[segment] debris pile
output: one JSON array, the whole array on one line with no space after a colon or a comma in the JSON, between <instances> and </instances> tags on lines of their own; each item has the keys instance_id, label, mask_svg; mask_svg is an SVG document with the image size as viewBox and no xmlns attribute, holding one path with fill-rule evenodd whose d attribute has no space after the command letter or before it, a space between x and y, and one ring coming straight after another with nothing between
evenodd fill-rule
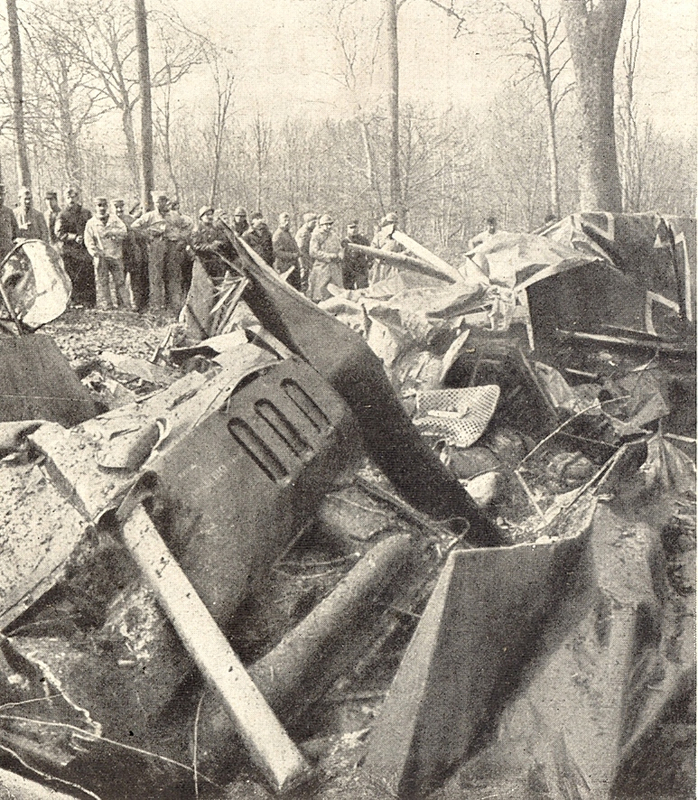
<instances>
[{"instance_id":1,"label":"debris pile","mask_svg":"<svg viewBox=\"0 0 698 800\"><path fill-rule=\"evenodd\" d=\"M690 796L694 779L695 613L695 222L652 216L577 215L537 235L496 234L455 269L397 230L406 251L394 276L365 290L339 291L318 308L280 280L241 242L236 242L244 275L216 310L226 330L192 341L180 326L169 331L149 360L106 351L73 370L49 338L35 333L1 340L6 392L0 405L0 479L5 503L0 580L0 782L76 798L263 797L292 788L307 797L590 797ZM652 752L658 746L664 763L660 778Z\"/></svg>"}]
</instances>

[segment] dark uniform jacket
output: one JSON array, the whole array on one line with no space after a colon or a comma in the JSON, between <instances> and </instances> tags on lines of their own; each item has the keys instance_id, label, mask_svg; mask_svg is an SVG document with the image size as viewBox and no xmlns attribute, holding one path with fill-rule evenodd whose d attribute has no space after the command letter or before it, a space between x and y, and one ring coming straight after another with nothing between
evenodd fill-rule
<instances>
[{"instance_id":1,"label":"dark uniform jacket","mask_svg":"<svg viewBox=\"0 0 698 800\"><path fill-rule=\"evenodd\" d=\"M244 233L242 237L262 258L269 266L273 266L274 256L272 236L266 225L258 230L251 228Z\"/></svg>"},{"instance_id":2,"label":"dark uniform jacket","mask_svg":"<svg viewBox=\"0 0 698 800\"><path fill-rule=\"evenodd\" d=\"M345 249L343 264L343 285L345 289L353 289L364 288L368 286L368 274L372 259L366 254L348 249ZM371 245L369 240L361 234L353 234L342 240L342 246L344 249L346 243L352 243L367 246Z\"/></svg>"},{"instance_id":3,"label":"dark uniform jacket","mask_svg":"<svg viewBox=\"0 0 698 800\"><path fill-rule=\"evenodd\" d=\"M197 225L190 237L190 249L199 260L210 277L224 277L228 265L219 257L223 255L229 261L234 261L237 256L231 243L223 230L216 226Z\"/></svg>"},{"instance_id":4,"label":"dark uniform jacket","mask_svg":"<svg viewBox=\"0 0 698 800\"><path fill-rule=\"evenodd\" d=\"M8 208L3 205L0 209L0 259L4 258L10 251L14 245L14 240L19 237L19 229L14 213Z\"/></svg>"}]
</instances>

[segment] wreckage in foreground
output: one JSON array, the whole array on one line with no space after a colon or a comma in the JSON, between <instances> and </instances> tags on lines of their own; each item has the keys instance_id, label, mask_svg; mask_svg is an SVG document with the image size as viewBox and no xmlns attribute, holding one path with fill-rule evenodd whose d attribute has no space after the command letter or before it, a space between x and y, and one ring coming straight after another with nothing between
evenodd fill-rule
<instances>
[{"instance_id":1,"label":"wreckage in foreground","mask_svg":"<svg viewBox=\"0 0 698 800\"><path fill-rule=\"evenodd\" d=\"M236 796L298 786L302 796L508 796L525 797L686 796L694 742L695 580L694 408L695 354L691 297L695 297L695 224L664 218L574 217L538 237L505 235L467 256L472 266L458 273L402 235L418 259L432 258L431 271L403 272L363 292L339 292L318 311L242 248L243 296L254 313L225 314L231 333L169 350L171 359L202 369L184 374L122 359L118 364L166 387L94 416L83 386L74 381L63 394L83 414L3 425L5 517L0 605L3 689L0 737L7 768L75 797ZM635 287L616 308L587 301L603 277L611 287ZM660 778L649 754L661 751ZM45 415L30 407L14 419ZM8 360L19 387L23 372Z\"/></svg>"}]
</instances>

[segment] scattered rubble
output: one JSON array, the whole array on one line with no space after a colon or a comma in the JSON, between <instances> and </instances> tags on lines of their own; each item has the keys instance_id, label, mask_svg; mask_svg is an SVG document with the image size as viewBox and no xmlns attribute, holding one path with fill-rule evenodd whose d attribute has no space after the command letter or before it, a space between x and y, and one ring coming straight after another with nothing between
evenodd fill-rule
<instances>
[{"instance_id":1,"label":"scattered rubble","mask_svg":"<svg viewBox=\"0 0 698 800\"><path fill-rule=\"evenodd\" d=\"M206 282L183 324L156 325L144 319L132 340L112 336L120 321L88 351L71 337L66 315L46 326L66 352L68 361L45 333L2 338L2 373L13 390L0 406L0 482L5 500L0 577L0 785L24 797L187 798L269 797L294 785L299 796L338 799L428 795L444 800L469 797L692 797L695 781L695 222L656 215L575 215L535 235L497 234L454 268L402 233L407 253L396 276L364 290L339 290L318 308L290 288L239 242L243 276L215 294ZM84 314L78 324L98 325L98 315Z\"/></svg>"}]
</instances>

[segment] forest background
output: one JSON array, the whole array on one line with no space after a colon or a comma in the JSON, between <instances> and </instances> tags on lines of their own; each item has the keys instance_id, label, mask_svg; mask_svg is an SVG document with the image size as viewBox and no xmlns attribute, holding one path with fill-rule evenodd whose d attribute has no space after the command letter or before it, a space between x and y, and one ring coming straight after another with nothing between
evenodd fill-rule
<instances>
[{"instance_id":1,"label":"forest background","mask_svg":"<svg viewBox=\"0 0 698 800\"><path fill-rule=\"evenodd\" d=\"M405 229L441 253L459 251L490 214L507 230L536 230L548 215L563 216L580 208L580 101L559 1L539 0L272 0L253 4L232 0L146 0L153 110L156 187L177 198L189 214L205 203L228 210L239 204L264 213L273 227L277 213L288 210L297 224L305 210L330 211L342 221L358 217L367 232L387 210L398 210ZM63 0L12 0L16 6L23 65L23 108L29 172L38 206L46 191L77 183L89 208L96 193L137 203L141 181L140 96L133 4L124 0L80 4ZM614 118L622 210L694 215L696 206L696 15L695 0L627 0L615 61ZM10 206L19 184L9 36L6 29L0 100L0 163ZM390 99L399 65L398 160L394 164ZM397 36L396 62L391 63L391 37Z\"/></svg>"}]
</instances>

